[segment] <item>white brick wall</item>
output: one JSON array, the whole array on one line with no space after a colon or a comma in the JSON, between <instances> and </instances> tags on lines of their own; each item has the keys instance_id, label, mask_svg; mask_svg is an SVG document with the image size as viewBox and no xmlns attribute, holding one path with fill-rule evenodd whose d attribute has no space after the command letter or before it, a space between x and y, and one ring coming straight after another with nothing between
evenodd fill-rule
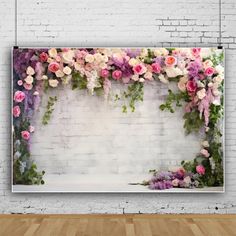
<instances>
[{"instance_id":1,"label":"white brick wall","mask_svg":"<svg viewBox=\"0 0 236 236\"><path fill-rule=\"evenodd\" d=\"M163 94L167 94L168 86L153 82L145 85L144 96L144 102L137 104L135 112L122 113L121 107L123 103L116 103L111 100L108 104L103 97L91 96L85 91L72 91L69 85L66 89L50 91L43 96L42 104L44 108L34 115L33 124L36 131L32 138L31 155L36 162L39 169L46 171L46 175L51 174L78 174L77 179L89 177L109 175L105 185L114 184L112 176L117 177L117 175L130 175L131 180L133 175L140 175L140 179L135 181L143 181L143 175L147 175L149 170L155 168L166 169L170 166L180 165L180 163L183 159L190 160L194 158L200 149L201 138L195 135L191 135L185 136L183 126L183 113L182 109L178 109L175 114L159 111L159 105L163 103ZM58 101L55 106L55 110L48 126L42 126L42 118L48 98L48 97L57 95ZM113 91L123 90L122 86L117 86L113 84Z\"/></svg>"},{"instance_id":2,"label":"white brick wall","mask_svg":"<svg viewBox=\"0 0 236 236\"><path fill-rule=\"evenodd\" d=\"M202 0L162 1L147 0L129 1L106 1L102 0L74 1L61 2L53 0L24 1L18 0L19 10L19 46L156 46L217 46L218 26L218 1L212 0L206 1ZM0 25L0 49L1 53L0 64L1 91L0 96L1 103L0 116L0 211L4 213L93 213L129 213L133 212L150 213L214 213L236 213L236 185L235 181L236 167L235 157L236 149L236 119L235 94L236 84L235 79L236 69L235 65L236 57L236 0L223 0L222 15L223 43L226 50L226 171L226 193L213 195L203 194L190 194L186 195L174 194L161 194L157 195L139 194L77 194L27 194L11 194L10 189L10 125L9 121L10 107L10 47L14 45L14 1L0 0L0 7L1 18Z\"/></svg>"}]
</instances>

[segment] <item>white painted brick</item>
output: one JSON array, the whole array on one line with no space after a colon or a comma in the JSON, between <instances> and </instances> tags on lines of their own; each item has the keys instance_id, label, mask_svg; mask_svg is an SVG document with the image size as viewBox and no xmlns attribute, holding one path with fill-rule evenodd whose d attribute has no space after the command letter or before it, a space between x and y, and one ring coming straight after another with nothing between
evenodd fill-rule
<instances>
[{"instance_id":1,"label":"white painted brick","mask_svg":"<svg viewBox=\"0 0 236 236\"><path fill-rule=\"evenodd\" d=\"M125 0L95 0L79 1L73 0L65 2L52 0L28 1L18 1L19 9L18 21L19 25L19 46L26 46L112 46L165 46L169 47L180 46L217 46L218 20L218 1L212 0L207 1L201 0L166 1L142 0L135 1L135 8L133 2ZM0 87L0 98L1 102L0 115L1 119L0 126L0 171L1 175L0 182L0 213L7 213L124 213L226 213L236 213L236 186L235 179L236 171L235 152L236 141L235 126L236 110L235 103L236 99L234 90L236 85L235 79L236 41L236 5L235 0L222 1L222 14L223 44L226 48L226 106L226 193L213 195L207 194L194 194L183 195L163 194L159 195L129 194L101 194L97 195L87 194L80 195L70 194L10 194L10 131L9 117L10 109L9 97L10 79L10 49L14 44L14 1L1 0L0 5L1 22L0 40L1 44L0 71L1 82ZM84 167L80 170L87 174L86 163L81 160L80 164ZM188 32L188 37L179 39L184 32ZM71 167L68 161L65 165L65 172ZM113 169L116 173L120 170L125 171L125 169ZM176 27L176 31L170 32L172 27ZM121 166L127 162L120 160ZM210 31L209 36L203 34Z\"/></svg>"}]
</instances>

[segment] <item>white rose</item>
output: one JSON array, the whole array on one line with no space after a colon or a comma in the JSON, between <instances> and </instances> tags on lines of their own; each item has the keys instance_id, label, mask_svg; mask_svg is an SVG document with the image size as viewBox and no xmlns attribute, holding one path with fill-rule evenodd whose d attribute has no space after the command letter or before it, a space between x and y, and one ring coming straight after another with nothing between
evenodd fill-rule
<instances>
[{"instance_id":1,"label":"white rose","mask_svg":"<svg viewBox=\"0 0 236 236\"><path fill-rule=\"evenodd\" d=\"M165 67L165 69L167 76L171 78L176 77L180 75L183 75L183 73L179 68L171 67Z\"/></svg>"},{"instance_id":2,"label":"white rose","mask_svg":"<svg viewBox=\"0 0 236 236\"><path fill-rule=\"evenodd\" d=\"M212 87L213 85L212 81L211 83L210 81L208 84L208 87Z\"/></svg>"},{"instance_id":3,"label":"white rose","mask_svg":"<svg viewBox=\"0 0 236 236\"><path fill-rule=\"evenodd\" d=\"M48 52L49 56L53 58L55 58L57 56L57 52L56 48L51 48Z\"/></svg>"},{"instance_id":4,"label":"white rose","mask_svg":"<svg viewBox=\"0 0 236 236\"><path fill-rule=\"evenodd\" d=\"M214 96L219 96L220 95L220 91L216 89L215 88L212 92Z\"/></svg>"},{"instance_id":5,"label":"white rose","mask_svg":"<svg viewBox=\"0 0 236 236\"><path fill-rule=\"evenodd\" d=\"M27 66L26 74L29 75L34 75L35 73L34 69L30 66L28 68Z\"/></svg>"},{"instance_id":6,"label":"white rose","mask_svg":"<svg viewBox=\"0 0 236 236\"><path fill-rule=\"evenodd\" d=\"M155 56L157 56L155 57L161 56L161 52L160 49L155 49L153 51Z\"/></svg>"},{"instance_id":7,"label":"white rose","mask_svg":"<svg viewBox=\"0 0 236 236\"><path fill-rule=\"evenodd\" d=\"M63 68L63 70L64 74L69 75L70 75L72 71L70 67L67 66Z\"/></svg>"},{"instance_id":8,"label":"white rose","mask_svg":"<svg viewBox=\"0 0 236 236\"><path fill-rule=\"evenodd\" d=\"M165 84L168 84L169 82L167 78L162 74L161 73L158 77L161 82Z\"/></svg>"},{"instance_id":9,"label":"white rose","mask_svg":"<svg viewBox=\"0 0 236 236\"><path fill-rule=\"evenodd\" d=\"M49 79L49 85L52 87L57 87L59 82L57 81L59 80L53 79Z\"/></svg>"},{"instance_id":10,"label":"white rose","mask_svg":"<svg viewBox=\"0 0 236 236\"><path fill-rule=\"evenodd\" d=\"M204 98L206 96L206 92L205 88L202 89L197 92L197 95L200 100Z\"/></svg>"},{"instance_id":11,"label":"white rose","mask_svg":"<svg viewBox=\"0 0 236 236\"><path fill-rule=\"evenodd\" d=\"M212 52L213 51L209 48L201 48L200 55L202 58L206 58L210 56Z\"/></svg>"},{"instance_id":12,"label":"white rose","mask_svg":"<svg viewBox=\"0 0 236 236\"><path fill-rule=\"evenodd\" d=\"M85 57L85 61L89 63L92 63L94 60L94 56L90 54L87 54Z\"/></svg>"},{"instance_id":13,"label":"white rose","mask_svg":"<svg viewBox=\"0 0 236 236\"><path fill-rule=\"evenodd\" d=\"M64 71L58 70L55 72L55 74L58 78L62 78L65 74L62 72Z\"/></svg>"},{"instance_id":14,"label":"white rose","mask_svg":"<svg viewBox=\"0 0 236 236\"><path fill-rule=\"evenodd\" d=\"M32 84L34 79L32 76L28 75L25 79L25 82L28 84Z\"/></svg>"},{"instance_id":15,"label":"white rose","mask_svg":"<svg viewBox=\"0 0 236 236\"><path fill-rule=\"evenodd\" d=\"M165 48L160 48L161 53L163 56L167 56L169 53L169 51Z\"/></svg>"},{"instance_id":16,"label":"white rose","mask_svg":"<svg viewBox=\"0 0 236 236\"><path fill-rule=\"evenodd\" d=\"M144 78L140 78L139 81L140 82L142 83L146 81L145 80Z\"/></svg>"},{"instance_id":17,"label":"white rose","mask_svg":"<svg viewBox=\"0 0 236 236\"><path fill-rule=\"evenodd\" d=\"M189 79L185 76L183 77L181 77L178 83L178 88L181 90L179 91L185 92L186 90L186 84L188 80Z\"/></svg>"},{"instance_id":18,"label":"white rose","mask_svg":"<svg viewBox=\"0 0 236 236\"><path fill-rule=\"evenodd\" d=\"M222 65L217 65L215 68L216 72L219 74L223 74L224 72L224 67L220 66Z\"/></svg>"}]
</instances>

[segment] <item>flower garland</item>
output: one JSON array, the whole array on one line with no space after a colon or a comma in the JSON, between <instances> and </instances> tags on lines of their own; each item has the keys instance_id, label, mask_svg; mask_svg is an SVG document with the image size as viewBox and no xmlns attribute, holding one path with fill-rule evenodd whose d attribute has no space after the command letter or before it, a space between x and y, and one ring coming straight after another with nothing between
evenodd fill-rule
<instances>
[{"instance_id":1,"label":"flower garland","mask_svg":"<svg viewBox=\"0 0 236 236\"><path fill-rule=\"evenodd\" d=\"M105 99L109 99L112 83L128 84L127 90L120 95L115 95L115 100L129 101L122 106L123 112L127 112L129 108L135 112L135 103L143 100L143 86L150 81L158 81L167 85L171 82L176 83L178 88L177 92L169 91L164 104L159 107L162 111L166 110L173 113L176 107L184 106L184 127L187 134L194 132L201 132L205 138L202 142L202 148L197 156L191 161L183 161L181 167L164 171L153 170L153 176L151 180L142 182L151 189L165 189L175 187L184 187L223 186L223 157L220 125L223 117L223 86L224 82L223 51L218 49L202 48L153 48L149 49L133 48L77 48L23 49L19 48L13 51L13 141L13 184L43 184L44 171L39 172L30 155L30 141L34 128L30 122L34 113L38 108L43 91L65 85L71 84L72 89L86 89L92 94L104 94ZM47 124L50 120L57 97L50 97L42 123Z\"/></svg>"}]
</instances>

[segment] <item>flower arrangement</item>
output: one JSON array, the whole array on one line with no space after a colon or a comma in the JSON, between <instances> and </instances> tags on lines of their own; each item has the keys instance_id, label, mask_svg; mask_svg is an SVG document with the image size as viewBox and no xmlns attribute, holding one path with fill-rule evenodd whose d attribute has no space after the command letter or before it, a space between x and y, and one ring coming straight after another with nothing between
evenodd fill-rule
<instances>
[{"instance_id":1,"label":"flower arrangement","mask_svg":"<svg viewBox=\"0 0 236 236\"><path fill-rule=\"evenodd\" d=\"M30 155L30 140L35 128L30 124L32 116L39 106L42 92L69 84L73 90L78 89L87 89L90 94L103 94L106 100L110 98L113 83L128 84L127 89L120 95L115 94L115 100L123 100L122 112L135 111L135 103L143 100L143 86L150 81L157 81L165 84L176 83L178 91L174 92L169 89L164 103L159 107L163 111L167 110L173 113L177 107L184 106L184 128L187 134L194 132L201 132L205 138L202 142L202 148L197 156L191 161L182 161L182 166L176 170L160 171L154 171L152 179L143 183L151 189L165 189L175 187L184 187L223 186L223 157L220 125L223 117L223 90L224 82L223 51L212 48L95 48L62 48L28 49L21 48L13 50L13 106L12 110L13 118L13 184L43 184L44 171L39 172ZM44 125L48 124L58 97L50 97L42 122Z\"/></svg>"}]
</instances>

